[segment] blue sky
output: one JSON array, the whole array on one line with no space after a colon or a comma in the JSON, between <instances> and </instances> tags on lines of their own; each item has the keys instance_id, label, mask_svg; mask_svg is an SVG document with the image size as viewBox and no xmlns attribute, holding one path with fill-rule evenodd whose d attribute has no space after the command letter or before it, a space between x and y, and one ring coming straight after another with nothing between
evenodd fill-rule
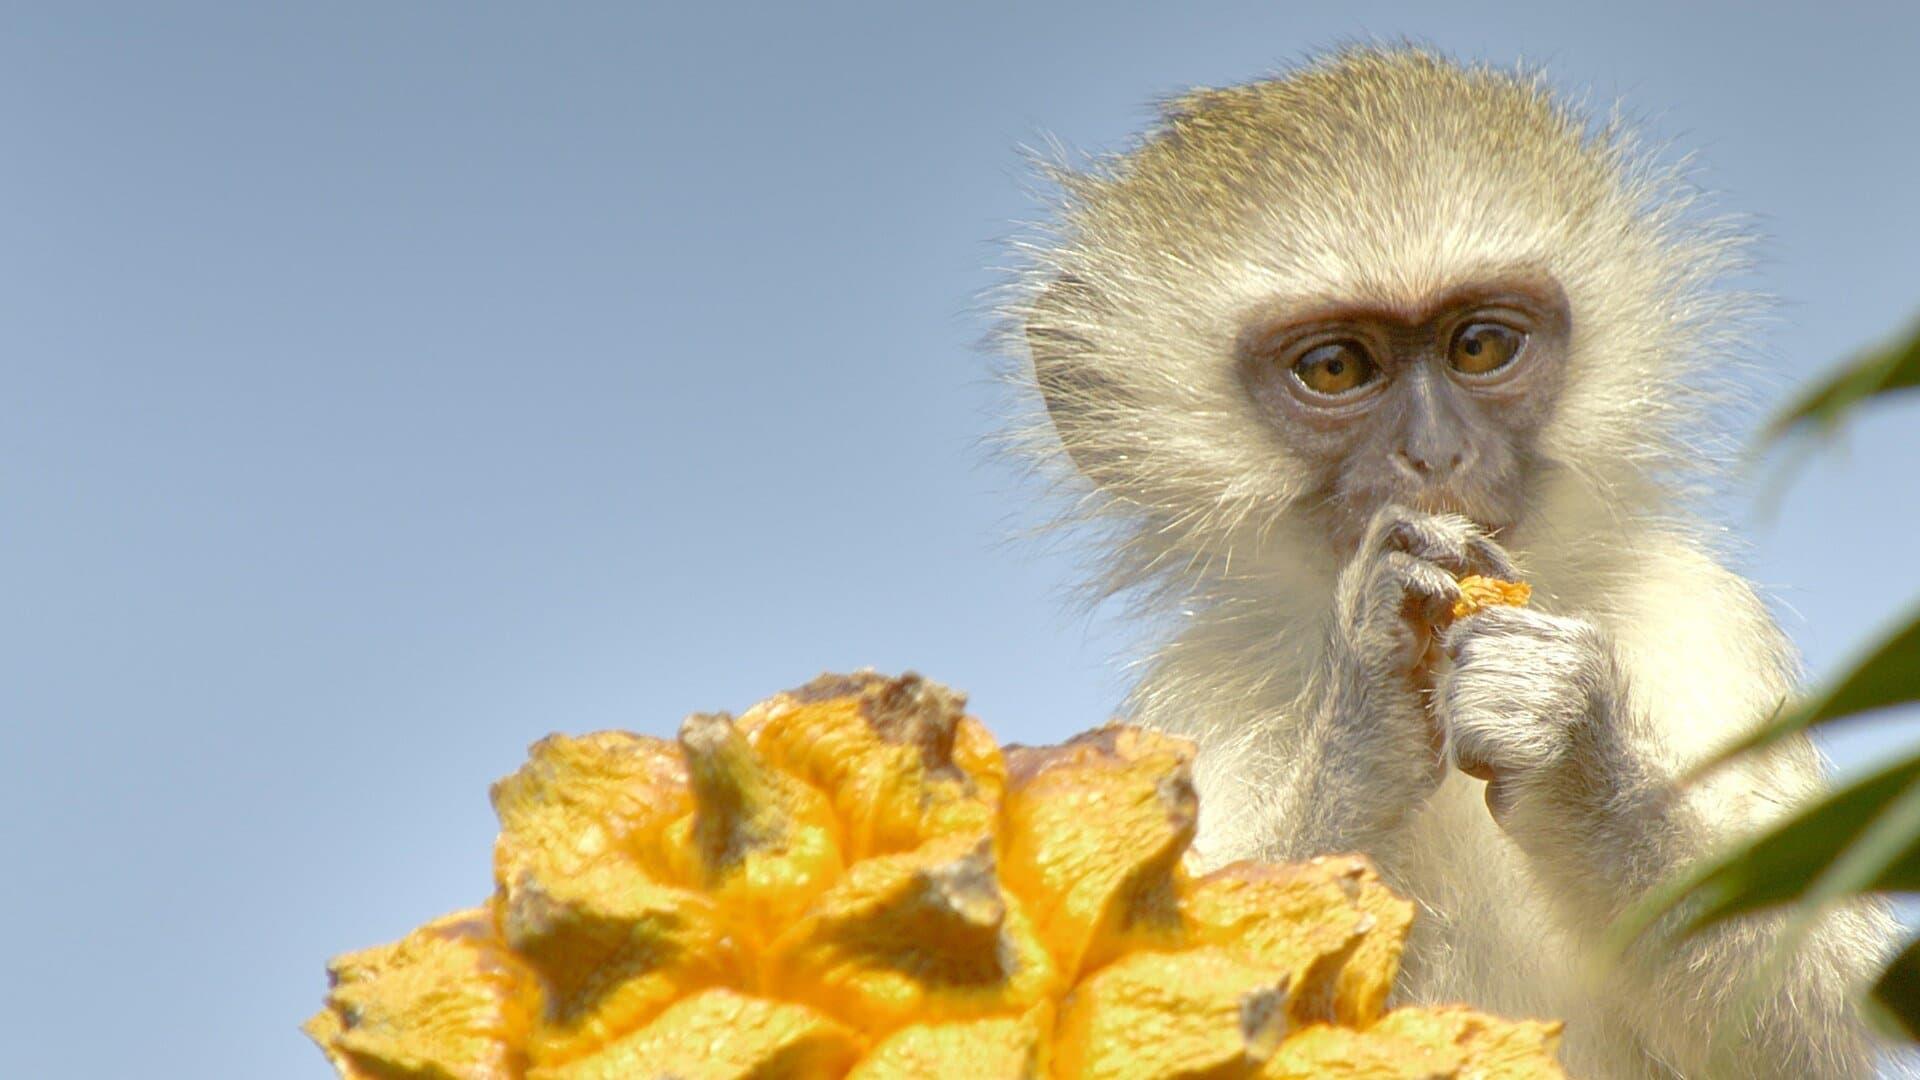
<instances>
[{"instance_id":1,"label":"blue sky","mask_svg":"<svg viewBox=\"0 0 1920 1080\"><path fill-rule=\"evenodd\" d=\"M493 824L485 789L547 731L627 727L664 735L690 710L737 708L825 669L914 667L963 689L1004 739L1045 742L1101 721L1119 696L1122 633L1109 617L1063 611L1066 556L1006 542L1032 493L978 449L993 422L978 302L1012 221L1033 215L1016 146L1051 132L1078 148L1114 147L1142 124L1156 95L1259 75L1342 39L1417 36L1468 58L1546 62L1553 80L1603 107L1618 98L1650 135L1699 154L1701 181L1765 236L1752 285L1783 297L1760 357L1764 401L1920 313L1920 141L1910 137L1920 8L1904 6L1352 4L704 6L214 5L11 4L0 27L0 366L0 813L9 958L0 1011L15 1075L325 1077L328 1069L294 1028L321 1000L324 960L485 896ZM1916 594L1918 407L1876 412L1798 476L1765 522L1731 499L1728 518L1814 672L1828 671ZM1833 741L1843 768L1920 732L1909 722Z\"/></svg>"}]
</instances>

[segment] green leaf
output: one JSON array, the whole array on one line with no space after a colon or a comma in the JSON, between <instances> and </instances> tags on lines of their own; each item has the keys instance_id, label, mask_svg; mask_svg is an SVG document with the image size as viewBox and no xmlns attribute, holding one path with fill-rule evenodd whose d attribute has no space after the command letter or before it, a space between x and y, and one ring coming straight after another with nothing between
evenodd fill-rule
<instances>
[{"instance_id":1,"label":"green leaf","mask_svg":"<svg viewBox=\"0 0 1920 1080\"><path fill-rule=\"evenodd\" d=\"M1857 842L1864 841L1884 812L1897 803L1911 808L1920 799L1902 800L1920 777L1920 754L1915 754L1827 796L1741 847L1724 854L1692 894L1699 903L1683 925L1688 934L1733 916L1800 899ZM1920 845L1920 817L1902 816L1902 833L1892 839L1880 834L1876 838L1899 848L1851 892L1920 887L1920 860L1914 849Z\"/></svg>"},{"instance_id":2,"label":"green leaf","mask_svg":"<svg viewBox=\"0 0 1920 1080\"><path fill-rule=\"evenodd\" d=\"M1891 962L1872 988L1870 996L1881 1012L1881 1019L1888 1021L1907 1040L1920 1039L1920 939L1915 939Z\"/></svg>"},{"instance_id":3,"label":"green leaf","mask_svg":"<svg viewBox=\"0 0 1920 1080\"><path fill-rule=\"evenodd\" d=\"M1762 435L1763 443L1776 441L1797 428L1812 426L1824 432L1833 430L1851 409L1871 397L1920 387L1920 324L1894 343L1863 353L1810 388L1768 423Z\"/></svg>"},{"instance_id":4,"label":"green leaf","mask_svg":"<svg viewBox=\"0 0 1920 1080\"><path fill-rule=\"evenodd\" d=\"M1920 755L1918 751L1827 795L1761 834L1697 863L1693 868L1652 891L1618 920L1609 933L1616 952L1623 950L1662 917L1683 905L1689 906L1678 930L1690 934L1725 919L1804 898L1822 901L1863 892L1920 890Z\"/></svg>"},{"instance_id":5,"label":"green leaf","mask_svg":"<svg viewBox=\"0 0 1920 1080\"><path fill-rule=\"evenodd\" d=\"M1920 702L1920 609L1916 609L1889 635L1876 644L1844 674L1814 696L1776 711L1773 717L1736 742L1689 771L1688 781L1742 754L1770 745L1788 735L1872 710Z\"/></svg>"}]
</instances>

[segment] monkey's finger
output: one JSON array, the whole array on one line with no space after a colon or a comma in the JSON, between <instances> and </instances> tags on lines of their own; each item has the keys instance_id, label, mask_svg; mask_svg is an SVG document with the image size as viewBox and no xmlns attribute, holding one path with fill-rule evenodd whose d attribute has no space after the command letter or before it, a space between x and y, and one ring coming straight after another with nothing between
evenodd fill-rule
<instances>
[{"instance_id":1,"label":"monkey's finger","mask_svg":"<svg viewBox=\"0 0 1920 1080\"><path fill-rule=\"evenodd\" d=\"M1485 802L1496 823L1504 823L1515 799L1515 787L1506 771L1495 767L1490 758L1496 749L1494 745L1478 737L1476 733L1456 727L1446 732L1444 751L1452 765L1466 775L1486 782Z\"/></svg>"},{"instance_id":2,"label":"monkey's finger","mask_svg":"<svg viewBox=\"0 0 1920 1080\"><path fill-rule=\"evenodd\" d=\"M1457 756L1454 765L1467 775L1479 780L1491 782L1496 778L1496 774L1492 766L1486 762Z\"/></svg>"},{"instance_id":3,"label":"monkey's finger","mask_svg":"<svg viewBox=\"0 0 1920 1080\"><path fill-rule=\"evenodd\" d=\"M1460 588L1454 577L1431 562L1400 551L1390 551L1385 558L1386 572L1383 592L1397 605L1424 623L1431 624L1441 619L1460 597Z\"/></svg>"},{"instance_id":4,"label":"monkey's finger","mask_svg":"<svg viewBox=\"0 0 1920 1080\"><path fill-rule=\"evenodd\" d=\"M1488 783L1484 793L1484 799L1490 813L1497 824L1505 824L1516 798L1513 787L1500 777L1489 772L1487 777Z\"/></svg>"},{"instance_id":5,"label":"monkey's finger","mask_svg":"<svg viewBox=\"0 0 1920 1080\"><path fill-rule=\"evenodd\" d=\"M1370 519L1362 541L1362 555L1386 550L1404 550L1406 530L1402 526L1414 517L1413 510L1396 503L1388 503L1379 508Z\"/></svg>"},{"instance_id":6,"label":"monkey's finger","mask_svg":"<svg viewBox=\"0 0 1920 1080\"><path fill-rule=\"evenodd\" d=\"M1474 535L1467 541L1468 572L1505 581L1520 581L1521 576L1510 557L1498 543L1483 535Z\"/></svg>"},{"instance_id":7,"label":"monkey's finger","mask_svg":"<svg viewBox=\"0 0 1920 1080\"><path fill-rule=\"evenodd\" d=\"M1442 649L1457 668L1472 667L1477 653L1484 650L1486 642L1492 639L1525 635L1534 624L1533 617L1537 614L1526 609L1501 605L1484 607L1465 618L1456 621L1448 627L1440 642Z\"/></svg>"},{"instance_id":8,"label":"monkey's finger","mask_svg":"<svg viewBox=\"0 0 1920 1080\"><path fill-rule=\"evenodd\" d=\"M1457 574L1473 574L1505 580L1519 580L1519 575L1511 558L1478 524L1463 516L1455 514L1443 514L1416 520L1418 527L1436 553L1444 552L1444 559L1431 554L1427 556L1441 562Z\"/></svg>"},{"instance_id":9,"label":"monkey's finger","mask_svg":"<svg viewBox=\"0 0 1920 1080\"><path fill-rule=\"evenodd\" d=\"M1454 765L1466 775L1485 782L1484 801L1496 823L1504 823L1514 802L1514 791L1511 784L1486 762L1460 756L1456 749Z\"/></svg>"},{"instance_id":10,"label":"monkey's finger","mask_svg":"<svg viewBox=\"0 0 1920 1080\"><path fill-rule=\"evenodd\" d=\"M1470 544L1473 537L1468 533L1464 519L1450 521L1446 518L1427 515L1410 514L1395 521L1384 533L1383 540L1388 549L1405 553L1441 566L1457 575L1472 572Z\"/></svg>"}]
</instances>

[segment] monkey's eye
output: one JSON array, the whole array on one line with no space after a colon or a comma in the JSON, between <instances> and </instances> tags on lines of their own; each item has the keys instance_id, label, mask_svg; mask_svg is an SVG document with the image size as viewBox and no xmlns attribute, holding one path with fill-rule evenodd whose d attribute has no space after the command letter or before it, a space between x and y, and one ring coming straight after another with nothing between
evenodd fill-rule
<instances>
[{"instance_id":1,"label":"monkey's eye","mask_svg":"<svg viewBox=\"0 0 1920 1080\"><path fill-rule=\"evenodd\" d=\"M1373 381L1378 376L1378 369L1366 352L1356 341L1338 341L1317 346L1304 353L1292 366L1291 371L1303 386L1318 394L1332 396L1348 394Z\"/></svg>"},{"instance_id":2,"label":"monkey's eye","mask_svg":"<svg viewBox=\"0 0 1920 1080\"><path fill-rule=\"evenodd\" d=\"M1449 363L1457 371L1472 375L1491 373L1507 366L1519 355L1526 342L1525 334L1506 325L1492 322L1473 322L1462 326L1454 333L1449 349Z\"/></svg>"}]
</instances>

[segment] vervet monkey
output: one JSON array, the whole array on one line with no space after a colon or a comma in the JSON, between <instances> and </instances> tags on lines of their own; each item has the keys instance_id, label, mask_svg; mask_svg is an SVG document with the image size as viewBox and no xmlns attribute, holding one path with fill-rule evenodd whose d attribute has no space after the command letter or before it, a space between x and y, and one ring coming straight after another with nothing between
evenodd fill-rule
<instances>
[{"instance_id":1,"label":"vervet monkey","mask_svg":"<svg viewBox=\"0 0 1920 1080\"><path fill-rule=\"evenodd\" d=\"M1111 541L1101 583L1134 594L1168 634L1147 659L1127 705L1131 718L1197 739L1202 850L1212 862L1361 850L1421 909L1398 992L1410 1001L1462 1000L1501 1013L1565 1018L1564 1061L1577 1076L1870 1076L1876 1052L1849 999L1891 951L1895 926L1880 905L1860 904L1827 917L1754 1015L1738 1007L1745 977L1760 969L1780 920L1751 917L1682 943L1643 949L1605 978L1587 960L1605 924L1656 882L1820 790L1820 762L1805 741L1681 791L1675 774L1767 716L1793 688L1796 660L1753 588L1723 566L1685 496L1711 476L1713 394L1747 306L1717 283L1740 259L1739 236L1688 215L1684 188L1611 128L1593 129L1531 76L1457 64L1420 49L1352 49L1275 80L1178 96L1138 146L1080 169L1053 168L1061 199L1008 312L1048 421L1027 433L1092 485L1079 505ZM1533 606L1489 609L1436 630L1468 571L1531 582Z\"/></svg>"}]
</instances>

